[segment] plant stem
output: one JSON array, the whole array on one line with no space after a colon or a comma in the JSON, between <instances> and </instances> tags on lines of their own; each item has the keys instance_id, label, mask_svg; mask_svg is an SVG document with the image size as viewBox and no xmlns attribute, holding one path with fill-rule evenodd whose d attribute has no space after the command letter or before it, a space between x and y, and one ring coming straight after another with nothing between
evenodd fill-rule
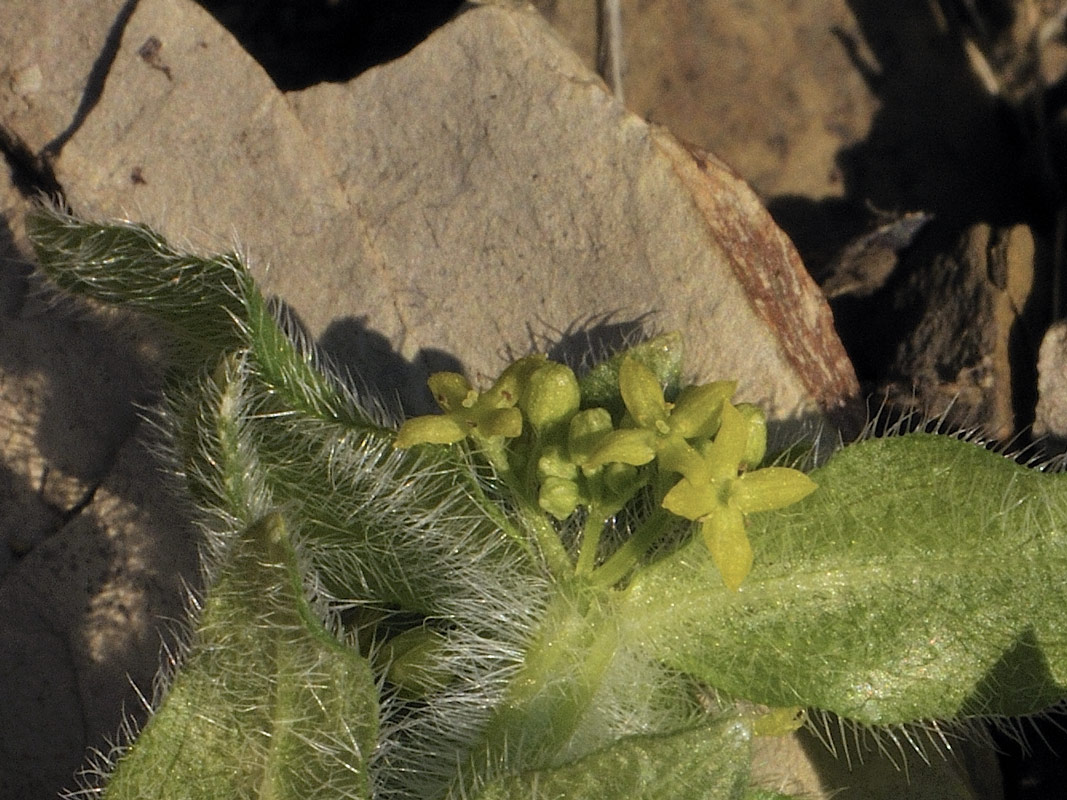
<instances>
[{"instance_id":1,"label":"plant stem","mask_svg":"<svg viewBox=\"0 0 1067 800\"><path fill-rule=\"evenodd\" d=\"M456 781L455 794L465 796L471 779L504 769L504 774L544 768L567 743L584 718L619 646L619 631L612 597L572 581L548 608L539 633L528 649L520 671L510 683L507 697L496 707L479 744L473 748L467 770L463 770Z\"/></svg>"},{"instance_id":2,"label":"plant stem","mask_svg":"<svg viewBox=\"0 0 1067 800\"><path fill-rule=\"evenodd\" d=\"M551 573L558 578L570 575L574 569L571 559L559 537L558 531L549 521L530 492L529 484L518 475L509 461L506 447L501 442L478 437L482 452L496 472L499 479L507 486L517 503L520 515L527 528L533 533L542 554Z\"/></svg>"},{"instance_id":3,"label":"plant stem","mask_svg":"<svg viewBox=\"0 0 1067 800\"><path fill-rule=\"evenodd\" d=\"M633 536L621 545L617 551L611 555L603 565L592 572L593 585L603 588L612 586L624 577L641 559L665 530L670 513L661 507L657 507L646 521L638 527Z\"/></svg>"},{"instance_id":4,"label":"plant stem","mask_svg":"<svg viewBox=\"0 0 1067 800\"><path fill-rule=\"evenodd\" d=\"M538 507L531 505L526 497L521 496L520 509L524 521L533 532L550 571L556 578L562 578L570 575L575 570L570 556L559 537L559 533Z\"/></svg>"},{"instance_id":5,"label":"plant stem","mask_svg":"<svg viewBox=\"0 0 1067 800\"><path fill-rule=\"evenodd\" d=\"M583 528L579 553L575 569L576 575L588 574L593 572L600 539L607 520L601 509L594 503L588 509L586 518Z\"/></svg>"}]
</instances>

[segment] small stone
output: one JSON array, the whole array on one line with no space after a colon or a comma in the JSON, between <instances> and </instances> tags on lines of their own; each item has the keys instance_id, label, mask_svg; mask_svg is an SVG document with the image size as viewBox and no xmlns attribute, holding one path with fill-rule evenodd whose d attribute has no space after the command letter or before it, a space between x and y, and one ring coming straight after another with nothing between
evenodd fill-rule
<instances>
[{"instance_id":1,"label":"small stone","mask_svg":"<svg viewBox=\"0 0 1067 800\"><path fill-rule=\"evenodd\" d=\"M1035 412L1034 433L1039 436L1043 435L1067 440L1067 319L1053 324L1046 333L1040 346L1038 364L1038 399Z\"/></svg>"}]
</instances>

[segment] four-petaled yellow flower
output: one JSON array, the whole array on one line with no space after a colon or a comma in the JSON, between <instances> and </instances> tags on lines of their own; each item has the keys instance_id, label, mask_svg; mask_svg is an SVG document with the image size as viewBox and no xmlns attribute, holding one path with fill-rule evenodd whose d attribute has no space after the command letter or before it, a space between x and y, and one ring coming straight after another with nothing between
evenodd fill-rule
<instances>
[{"instance_id":1,"label":"four-petaled yellow flower","mask_svg":"<svg viewBox=\"0 0 1067 800\"><path fill-rule=\"evenodd\" d=\"M488 390L479 394L461 374L450 372L435 373L427 381L436 401L445 414L414 417L404 422L399 430L394 445L397 449L425 443L452 444L470 436L486 439L497 437L514 438L522 433L523 417L517 405L521 391L529 375L546 364L545 356L536 355L523 358L511 364Z\"/></svg>"},{"instance_id":2,"label":"four-petaled yellow flower","mask_svg":"<svg viewBox=\"0 0 1067 800\"><path fill-rule=\"evenodd\" d=\"M762 418L745 415L729 402L722 406L721 426L716 437L703 448L698 460L687 459L681 470L684 477L667 493L662 503L664 508L681 517L699 522L703 538L728 588L736 591L751 569L754 556L745 529L745 514L786 507L804 498L816 488L816 484L804 473L791 468L771 467L744 472L751 450L750 439L763 436Z\"/></svg>"}]
</instances>

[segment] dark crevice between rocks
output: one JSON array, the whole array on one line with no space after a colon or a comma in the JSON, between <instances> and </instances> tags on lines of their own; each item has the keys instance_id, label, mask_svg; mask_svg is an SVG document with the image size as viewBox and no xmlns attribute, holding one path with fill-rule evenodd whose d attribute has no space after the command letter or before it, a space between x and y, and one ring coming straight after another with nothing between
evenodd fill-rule
<instances>
[{"instance_id":1,"label":"dark crevice between rocks","mask_svg":"<svg viewBox=\"0 0 1067 800\"><path fill-rule=\"evenodd\" d=\"M881 288L871 293L844 294L831 300L836 327L866 392L881 396L888 382L906 386L894 373L902 351L924 312L909 288L918 274L933 265L931 253L948 252L970 227L984 222L998 232L1020 222L1030 226L1037 245L1034 286L1019 323L1011 332L1011 394L1017 431L1026 431L1033 421L1036 392L1036 352L1041 332L1059 311L1049 297L1057 265L1052 250L1067 172L1047 151L1054 138L1040 123L1055 116L1047 106L1056 89L1033 85L1031 94L993 94L978 80L966 52L965 41L993 42L1010 28L1013 5L1002 0L978 2L903 0L891 16L877 0L846 0L859 26L859 41L838 30L838 42L881 105L865 139L838 152L837 165L844 182L844 196L822 199L794 196L771 197L766 205L778 224L790 235L814 278L822 283L832 276L834 258L871 227L881 212L893 217L908 212L924 212L932 217ZM927 252L925 261L911 250Z\"/></svg>"},{"instance_id":2,"label":"dark crevice between rocks","mask_svg":"<svg viewBox=\"0 0 1067 800\"><path fill-rule=\"evenodd\" d=\"M410 0L398 3L369 2L365 0L277 0L267 3L260 0L196 0L200 5L217 19L260 64L281 91L295 91L322 82L345 82L371 67L403 56L455 14L462 4L461 0Z\"/></svg>"}]
</instances>

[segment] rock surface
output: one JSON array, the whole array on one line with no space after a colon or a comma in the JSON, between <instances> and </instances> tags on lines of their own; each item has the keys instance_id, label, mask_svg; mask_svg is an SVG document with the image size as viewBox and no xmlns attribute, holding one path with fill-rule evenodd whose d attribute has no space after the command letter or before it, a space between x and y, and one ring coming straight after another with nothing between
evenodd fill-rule
<instances>
[{"instance_id":1,"label":"rock surface","mask_svg":"<svg viewBox=\"0 0 1067 800\"><path fill-rule=\"evenodd\" d=\"M912 399L927 415L944 415L961 427L977 427L987 436L1006 442L1017 429L1014 409L1021 405L1014 396L1031 382L1020 378L1018 371L1031 364L1038 336L1030 329L1025 311L1034 294L1036 253L1033 232L1025 225L998 228L982 223L967 228L950 247L934 238L907 254L905 267L908 277L896 291L893 309L898 327L904 334L891 359L892 369L899 382L891 390L902 400Z\"/></svg>"},{"instance_id":2,"label":"rock surface","mask_svg":"<svg viewBox=\"0 0 1067 800\"><path fill-rule=\"evenodd\" d=\"M788 242L741 181L714 162L686 154L667 133L645 125L616 104L534 13L492 6L472 7L406 57L368 72L347 85L326 84L283 97L250 58L234 50L224 31L193 5L143 2L129 19L100 98L55 159L56 174L76 209L148 220L173 237L215 249L235 234L257 263L271 262L265 283L291 305L312 334L346 349L353 371L374 376L377 388L413 399L439 361L459 359L472 375L494 374L505 351L524 351L599 318L633 331L639 318L659 329L683 329L692 345L687 364L698 376L740 375L742 396L766 405L774 416L794 416L833 406L856 389L849 364L833 332L829 313ZM749 298L745 278L764 275L778 284ZM381 370L386 345L393 363Z\"/></svg>"},{"instance_id":3,"label":"rock surface","mask_svg":"<svg viewBox=\"0 0 1067 800\"><path fill-rule=\"evenodd\" d=\"M1059 322L1049 328L1045 334L1041 344L1038 363L1038 389L1039 393L1036 411L1035 433L1063 441L1067 441L1067 322Z\"/></svg>"}]
</instances>

